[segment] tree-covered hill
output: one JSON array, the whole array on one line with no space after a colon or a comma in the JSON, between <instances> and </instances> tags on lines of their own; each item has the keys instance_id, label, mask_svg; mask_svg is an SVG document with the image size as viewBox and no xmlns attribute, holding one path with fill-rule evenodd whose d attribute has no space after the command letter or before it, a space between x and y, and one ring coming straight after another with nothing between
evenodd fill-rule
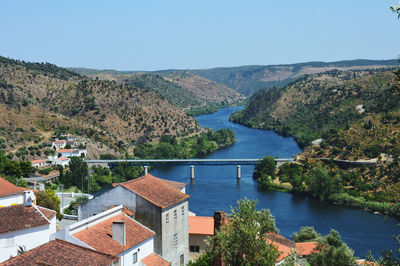
<instances>
[{"instance_id":1,"label":"tree-covered hill","mask_svg":"<svg viewBox=\"0 0 400 266\"><path fill-rule=\"evenodd\" d=\"M399 205L390 205L398 202L400 195L400 71L382 70L339 71L335 70L305 77L282 88L260 91L252 96L248 105L242 110L233 114L230 120L256 128L273 130L285 136L292 136L306 149L296 157L301 165L287 169L289 174L279 174L279 178L291 183L295 191L346 205L387 212L395 215ZM370 161L376 164L355 167L348 163L343 165L343 161ZM322 139L319 143L312 145L311 140ZM381 205L369 202L383 202L388 205Z\"/></svg>"},{"instance_id":2,"label":"tree-covered hill","mask_svg":"<svg viewBox=\"0 0 400 266\"><path fill-rule=\"evenodd\" d=\"M215 111L221 107L235 105L244 101L246 97L234 90L223 85L191 73L186 71L168 71L146 72L129 72L110 70L99 70L76 68L71 68L72 71L94 78L98 78L102 80L113 80L122 83L148 89L156 92L166 100L176 106L183 109L188 113L193 115Z\"/></svg>"},{"instance_id":3,"label":"tree-covered hill","mask_svg":"<svg viewBox=\"0 0 400 266\"><path fill-rule=\"evenodd\" d=\"M159 140L164 133L179 137L187 136L203 131L196 121L179 108L164 100L155 92L138 84L129 85L107 80L91 79L48 63L28 63L0 57L0 136L2 140L2 148L7 151L15 151L20 147L28 145L41 143L60 127L66 128L74 134L85 136L107 147L120 151L130 151L135 143Z\"/></svg>"}]
</instances>

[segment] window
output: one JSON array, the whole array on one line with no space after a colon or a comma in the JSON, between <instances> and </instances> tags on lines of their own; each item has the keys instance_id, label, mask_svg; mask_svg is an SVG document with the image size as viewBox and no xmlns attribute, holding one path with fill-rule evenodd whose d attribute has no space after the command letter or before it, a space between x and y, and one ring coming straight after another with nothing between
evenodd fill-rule
<instances>
[{"instance_id":1,"label":"window","mask_svg":"<svg viewBox=\"0 0 400 266\"><path fill-rule=\"evenodd\" d=\"M169 223L169 214L167 212L166 217L166 223Z\"/></svg>"},{"instance_id":2,"label":"window","mask_svg":"<svg viewBox=\"0 0 400 266\"><path fill-rule=\"evenodd\" d=\"M190 252L195 253L199 253L200 252L199 249L200 251L199 247L200 246L192 246L191 244L190 248Z\"/></svg>"},{"instance_id":3,"label":"window","mask_svg":"<svg viewBox=\"0 0 400 266\"><path fill-rule=\"evenodd\" d=\"M136 263L137 261L137 252L133 253L133 263Z\"/></svg>"},{"instance_id":4,"label":"window","mask_svg":"<svg viewBox=\"0 0 400 266\"><path fill-rule=\"evenodd\" d=\"M185 209L183 205L181 208L181 214L183 217L185 213Z\"/></svg>"},{"instance_id":5,"label":"window","mask_svg":"<svg viewBox=\"0 0 400 266\"><path fill-rule=\"evenodd\" d=\"M173 245L176 246L178 245L178 237L176 232L173 236Z\"/></svg>"},{"instance_id":6,"label":"window","mask_svg":"<svg viewBox=\"0 0 400 266\"><path fill-rule=\"evenodd\" d=\"M15 243L14 236L6 238L5 248L6 247L11 247L15 245Z\"/></svg>"},{"instance_id":7,"label":"window","mask_svg":"<svg viewBox=\"0 0 400 266\"><path fill-rule=\"evenodd\" d=\"M176 221L177 217L177 210L174 210L174 218Z\"/></svg>"},{"instance_id":8,"label":"window","mask_svg":"<svg viewBox=\"0 0 400 266\"><path fill-rule=\"evenodd\" d=\"M182 255L184 254L180 255L180 264L181 266L184 265L184 255Z\"/></svg>"}]
</instances>

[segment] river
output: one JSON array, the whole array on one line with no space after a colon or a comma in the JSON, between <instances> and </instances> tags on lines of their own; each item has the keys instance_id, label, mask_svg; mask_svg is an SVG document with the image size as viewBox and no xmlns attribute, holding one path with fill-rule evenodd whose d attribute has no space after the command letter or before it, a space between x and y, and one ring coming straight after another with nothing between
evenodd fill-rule
<instances>
[{"instance_id":1,"label":"river","mask_svg":"<svg viewBox=\"0 0 400 266\"><path fill-rule=\"evenodd\" d=\"M261 192L257 188L257 183L252 179L253 166L242 166L242 177L240 182L236 182L236 166L195 166L195 178L192 183L189 178L190 172L189 166L179 166L177 167L163 167L152 170L151 174L158 177L180 182L187 182L186 193L190 195L189 206L190 210L200 216L212 216L215 210L221 210L229 212L231 206L235 206L238 199L246 198L258 200L257 208L268 208L275 217L276 224L283 236L289 237L303 226L314 226L316 230L322 234L328 234L331 228L338 230L344 240L355 252L355 256L364 257L368 249L377 257L381 256L382 249L390 249L394 250L397 246L392 236L400 233L399 221L392 217L377 215L361 210L341 207L304 197L276 191ZM298 154L301 150L292 138L284 138L271 131L266 131L248 128L228 121L229 115L242 107L220 109L217 113L199 116L195 117L203 127L209 127L216 130L220 128L228 128L233 130L238 141L233 145L210 154L207 158L260 158L266 155L277 156L285 158Z\"/></svg>"}]
</instances>

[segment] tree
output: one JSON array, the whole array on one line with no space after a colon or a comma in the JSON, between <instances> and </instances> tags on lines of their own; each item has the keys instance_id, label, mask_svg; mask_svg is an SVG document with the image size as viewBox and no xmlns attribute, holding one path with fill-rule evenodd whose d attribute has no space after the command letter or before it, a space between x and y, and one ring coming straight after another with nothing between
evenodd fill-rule
<instances>
[{"instance_id":1,"label":"tree","mask_svg":"<svg viewBox=\"0 0 400 266\"><path fill-rule=\"evenodd\" d=\"M315 231L314 227L307 226L305 227L301 227L299 231L293 234L292 239L296 242L303 242L312 241L317 239L322 236L317 232Z\"/></svg>"},{"instance_id":2,"label":"tree","mask_svg":"<svg viewBox=\"0 0 400 266\"><path fill-rule=\"evenodd\" d=\"M50 189L46 189L45 191L40 191L36 193L36 199L37 205L54 210L57 212L57 219L60 220L64 217L63 216L60 211L60 199L55 195L54 191Z\"/></svg>"},{"instance_id":3,"label":"tree","mask_svg":"<svg viewBox=\"0 0 400 266\"><path fill-rule=\"evenodd\" d=\"M269 189L272 184L272 180L276 177L275 171L276 169L276 165L273 157L269 156L265 156L263 159L256 164L255 169L253 173L253 178L257 179L260 187L263 189Z\"/></svg>"},{"instance_id":4,"label":"tree","mask_svg":"<svg viewBox=\"0 0 400 266\"><path fill-rule=\"evenodd\" d=\"M398 18L400 19L400 4L396 4L392 6L391 5L391 10L396 13L398 14Z\"/></svg>"},{"instance_id":5,"label":"tree","mask_svg":"<svg viewBox=\"0 0 400 266\"><path fill-rule=\"evenodd\" d=\"M343 188L342 181L339 176L331 177L326 169L322 167L316 167L311 170L309 175L305 181L310 191L311 195L315 197L319 197L321 200L325 200L329 198L329 196L333 194L342 192Z\"/></svg>"},{"instance_id":6,"label":"tree","mask_svg":"<svg viewBox=\"0 0 400 266\"><path fill-rule=\"evenodd\" d=\"M345 265L356 265L355 261L356 259L354 256L354 251L349 248L341 239L340 235L336 230L331 229L330 233L322 238L319 242L318 247L319 253L312 253L307 260L311 266L316 266Z\"/></svg>"},{"instance_id":7,"label":"tree","mask_svg":"<svg viewBox=\"0 0 400 266\"><path fill-rule=\"evenodd\" d=\"M72 157L69 164L69 169L64 175L63 181L65 186L68 188L69 186L73 185L79 187L83 192L83 184L84 180L88 175L88 167L86 163L81 158L77 157Z\"/></svg>"},{"instance_id":8,"label":"tree","mask_svg":"<svg viewBox=\"0 0 400 266\"><path fill-rule=\"evenodd\" d=\"M231 208L231 212L228 216L228 221L224 224L221 227L211 239L211 243L209 249L213 248L214 254L221 254L222 260L228 265L275 265L279 253L275 246L267 242L267 232L278 232L275 224L275 220L270 211L265 209L258 211L256 208L257 201L249 200L245 198L244 200L239 200L236 208Z\"/></svg>"}]
</instances>

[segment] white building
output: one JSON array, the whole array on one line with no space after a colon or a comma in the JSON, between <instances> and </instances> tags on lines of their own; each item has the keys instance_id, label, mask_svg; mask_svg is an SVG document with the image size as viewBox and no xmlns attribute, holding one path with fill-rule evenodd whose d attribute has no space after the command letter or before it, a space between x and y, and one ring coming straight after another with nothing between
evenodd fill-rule
<instances>
[{"instance_id":1,"label":"white building","mask_svg":"<svg viewBox=\"0 0 400 266\"><path fill-rule=\"evenodd\" d=\"M37 168L45 167L49 165L45 160L40 159L38 160L32 160L31 163L33 167L39 167Z\"/></svg>"},{"instance_id":2,"label":"white building","mask_svg":"<svg viewBox=\"0 0 400 266\"><path fill-rule=\"evenodd\" d=\"M119 257L121 265L146 265L147 261L151 261L151 265L171 265L167 261L155 254L153 250L155 233L130 217L124 212L125 208L121 205L110 209L69 226L56 233L53 237L60 239L104 253Z\"/></svg>"},{"instance_id":3,"label":"white building","mask_svg":"<svg viewBox=\"0 0 400 266\"><path fill-rule=\"evenodd\" d=\"M54 148L56 149L60 149L65 148L66 144L66 140L57 140L53 142L52 146L53 150Z\"/></svg>"},{"instance_id":4,"label":"white building","mask_svg":"<svg viewBox=\"0 0 400 266\"><path fill-rule=\"evenodd\" d=\"M24 203L24 191L30 191L30 189L18 187L15 185L0 177L0 208L13 205L22 204Z\"/></svg>"},{"instance_id":5,"label":"white building","mask_svg":"<svg viewBox=\"0 0 400 266\"><path fill-rule=\"evenodd\" d=\"M34 205L34 197L33 192L29 191L25 193L24 200L24 204L21 204L0 208L0 263L10 258L10 256L15 256L18 254L18 250L22 248L27 251L46 243L50 240L50 235L56 233L56 212L52 210Z\"/></svg>"},{"instance_id":6,"label":"white building","mask_svg":"<svg viewBox=\"0 0 400 266\"><path fill-rule=\"evenodd\" d=\"M70 161L70 159L69 158L61 157L58 158L57 156L48 156L48 160L51 161L52 166L53 165L60 165L64 167L68 166L68 165Z\"/></svg>"},{"instance_id":7,"label":"white building","mask_svg":"<svg viewBox=\"0 0 400 266\"><path fill-rule=\"evenodd\" d=\"M82 220L116 205L123 205L133 212L135 219L155 232L154 243L154 252L158 254L174 265L181 265L189 263L189 247L188 202L189 196L183 193L185 184L161 179L148 174L146 175L126 182L114 184L114 188L104 192L92 199L80 205L78 213L78 220Z\"/></svg>"}]
</instances>

